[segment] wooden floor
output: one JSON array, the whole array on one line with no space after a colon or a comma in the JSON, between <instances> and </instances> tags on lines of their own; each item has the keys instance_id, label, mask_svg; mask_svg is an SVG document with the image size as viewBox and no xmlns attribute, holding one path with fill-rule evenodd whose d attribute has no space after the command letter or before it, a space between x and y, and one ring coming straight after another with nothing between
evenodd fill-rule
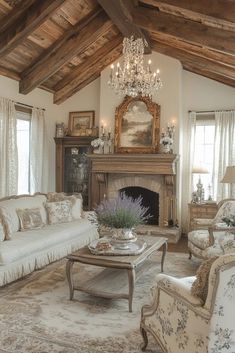
<instances>
[{"instance_id":1,"label":"wooden floor","mask_svg":"<svg viewBox=\"0 0 235 353\"><path fill-rule=\"evenodd\" d=\"M168 243L168 250L169 252L173 252L188 253L188 247L187 243L188 241L187 237L181 237L177 244Z\"/></svg>"}]
</instances>

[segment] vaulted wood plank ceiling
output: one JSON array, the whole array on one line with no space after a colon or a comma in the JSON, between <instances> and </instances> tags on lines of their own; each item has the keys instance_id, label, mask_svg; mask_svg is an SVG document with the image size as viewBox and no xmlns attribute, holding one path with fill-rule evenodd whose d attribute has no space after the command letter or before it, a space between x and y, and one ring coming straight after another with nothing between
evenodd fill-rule
<instances>
[{"instance_id":1,"label":"vaulted wood plank ceiling","mask_svg":"<svg viewBox=\"0 0 235 353\"><path fill-rule=\"evenodd\" d=\"M226 0L115 0L0 0L0 74L19 81L19 89L21 93L26 94L38 87L54 93L54 103L60 104L98 77L103 69L122 55L122 38L131 35L144 38L148 44L146 48L146 54L153 50L177 59L181 62L184 69L212 79L235 88L235 1Z\"/></svg>"}]
</instances>

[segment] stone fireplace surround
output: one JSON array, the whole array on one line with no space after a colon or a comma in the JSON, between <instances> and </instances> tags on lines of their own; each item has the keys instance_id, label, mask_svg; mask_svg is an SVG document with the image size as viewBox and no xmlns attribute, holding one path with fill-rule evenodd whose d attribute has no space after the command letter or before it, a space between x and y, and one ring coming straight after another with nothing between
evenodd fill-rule
<instances>
[{"instance_id":1,"label":"stone fireplace surround","mask_svg":"<svg viewBox=\"0 0 235 353\"><path fill-rule=\"evenodd\" d=\"M145 188L159 194L159 226L145 225L138 228L138 232L142 234L163 235L168 237L170 242L178 242L180 232L178 228L165 226L170 218L175 223L177 218L176 201L176 164L179 156L172 154L93 154L89 156L91 172L90 177L90 207L92 208L106 197L110 198L114 198L118 196L120 189L133 186Z\"/></svg>"}]
</instances>

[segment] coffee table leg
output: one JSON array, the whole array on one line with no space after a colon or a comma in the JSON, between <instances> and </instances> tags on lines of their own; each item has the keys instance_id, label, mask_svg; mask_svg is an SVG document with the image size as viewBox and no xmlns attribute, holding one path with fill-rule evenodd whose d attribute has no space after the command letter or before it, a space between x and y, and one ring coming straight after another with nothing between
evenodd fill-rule
<instances>
[{"instance_id":1,"label":"coffee table leg","mask_svg":"<svg viewBox=\"0 0 235 353\"><path fill-rule=\"evenodd\" d=\"M163 269L164 261L167 249L167 243L166 241L163 245L163 248L161 262L161 272L163 272Z\"/></svg>"},{"instance_id":2,"label":"coffee table leg","mask_svg":"<svg viewBox=\"0 0 235 353\"><path fill-rule=\"evenodd\" d=\"M132 312L132 305L133 297L135 282L135 269L129 269L127 270L128 272L129 291L129 312Z\"/></svg>"},{"instance_id":3,"label":"coffee table leg","mask_svg":"<svg viewBox=\"0 0 235 353\"><path fill-rule=\"evenodd\" d=\"M72 277L72 266L73 268L74 261L70 260L68 260L66 266L66 274L68 282L70 294L70 300L74 299L73 298L74 292L74 287Z\"/></svg>"}]
</instances>

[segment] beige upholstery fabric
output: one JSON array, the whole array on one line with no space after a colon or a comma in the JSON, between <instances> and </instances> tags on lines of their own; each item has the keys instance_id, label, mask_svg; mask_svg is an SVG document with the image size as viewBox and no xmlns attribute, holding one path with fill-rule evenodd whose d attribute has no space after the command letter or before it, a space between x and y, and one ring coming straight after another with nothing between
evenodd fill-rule
<instances>
[{"instance_id":1,"label":"beige upholstery fabric","mask_svg":"<svg viewBox=\"0 0 235 353\"><path fill-rule=\"evenodd\" d=\"M194 230L196 231L191 231L188 235L188 240L191 242L200 249L204 250L205 249L210 245L209 240L209 234L207 230Z\"/></svg>"},{"instance_id":2,"label":"beige upholstery fabric","mask_svg":"<svg viewBox=\"0 0 235 353\"><path fill-rule=\"evenodd\" d=\"M19 218L16 211L17 209L34 208L39 208L41 215L43 223L47 224L47 216L46 211L44 205L46 201L46 195L36 195L32 196L28 195L29 196L22 196L6 200L0 201L0 212L3 216L5 224L6 234L6 239L11 238L11 234L20 230L20 225Z\"/></svg>"},{"instance_id":3,"label":"beige upholstery fabric","mask_svg":"<svg viewBox=\"0 0 235 353\"><path fill-rule=\"evenodd\" d=\"M193 283L191 289L192 294L202 299L204 304L206 300L208 292L208 282L210 270L213 263L216 259L218 257L214 257L204 261L200 266L196 273L196 279Z\"/></svg>"},{"instance_id":4,"label":"beige upholstery fabric","mask_svg":"<svg viewBox=\"0 0 235 353\"><path fill-rule=\"evenodd\" d=\"M46 224L44 223L43 223L41 215L40 208L34 208L30 209L26 208L28 209L17 209L16 211L20 221L20 231L26 231L32 229L37 229L41 228Z\"/></svg>"},{"instance_id":5,"label":"beige upholstery fabric","mask_svg":"<svg viewBox=\"0 0 235 353\"><path fill-rule=\"evenodd\" d=\"M90 229L95 229L95 226L91 226L90 221L82 219L68 223L64 223L49 225L40 229L34 230L30 230L24 233L20 232L14 233L12 236L12 241L6 241L1 243L0 256L0 265L10 263L26 257L32 254L57 245L79 236L79 234L88 233Z\"/></svg>"},{"instance_id":6,"label":"beige upholstery fabric","mask_svg":"<svg viewBox=\"0 0 235 353\"><path fill-rule=\"evenodd\" d=\"M72 205L71 201L67 200L63 200L65 201L51 202L46 203L46 207L48 214L48 223L51 224L62 223L67 222L71 222L73 218L72 217Z\"/></svg>"},{"instance_id":7,"label":"beige upholstery fabric","mask_svg":"<svg viewBox=\"0 0 235 353\"><path fill-rule=\"evenodd\" d=\"M0 225L0 242L4 241L5 239L5 233L4 226L1 222Z\"/></svg>"}]
</instances>

